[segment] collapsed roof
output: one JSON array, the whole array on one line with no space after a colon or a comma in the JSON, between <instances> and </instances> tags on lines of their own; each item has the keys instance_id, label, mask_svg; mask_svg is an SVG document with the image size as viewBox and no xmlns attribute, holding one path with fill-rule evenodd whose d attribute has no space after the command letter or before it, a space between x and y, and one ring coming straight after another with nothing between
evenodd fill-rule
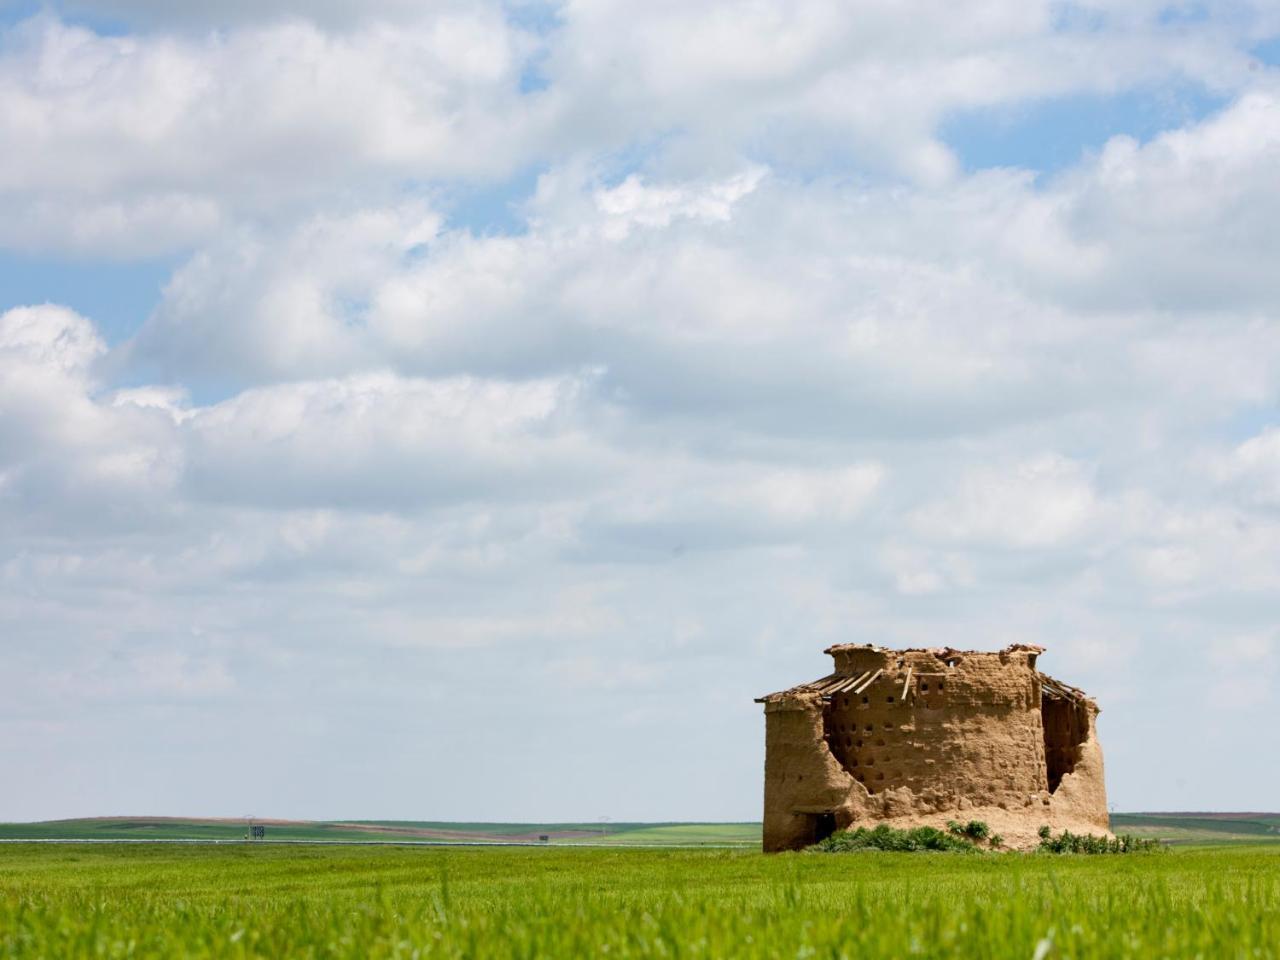
<instances>
[{"instance_id":1,"label":"collapsed roof","mask_svg":"<svg viewBox=\"0 0 1280 960\"><path fill-rule=\"evenodd\" d=\"M835 672L821 678L755 698L755 703L772 703L791 696L816 693L825 700L839 694L860 694L880 677L883 671L878 669L852 676L847 673ZM984 652L950 648L908 648L896 651L872 645L841 644L827 648L824 652L829 654L854 650L866 650L887 653L932 653L942 664L954 661L969 655L990 656ZM1060 681L1043 672L1035 671L1041 685L1042 696L1048 699L1081 702L1091 699L1083 690ZM1004 649L1003 654L1021 650L1042 653L1045 648L1033 645L1015 644Z\"/></svg>"}]
</instances>

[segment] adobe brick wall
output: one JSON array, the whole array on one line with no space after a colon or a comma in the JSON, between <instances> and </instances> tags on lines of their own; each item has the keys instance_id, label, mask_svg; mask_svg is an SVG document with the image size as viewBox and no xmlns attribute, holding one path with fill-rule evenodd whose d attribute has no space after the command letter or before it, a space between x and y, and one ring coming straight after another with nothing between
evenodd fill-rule
<instances>
[{"instance_id":1,"label":"adobe brick wall","mask_svg":"<svg viewBox=\"0 0 1280 960\"><path fill-rule=\"evenodd\" d=\"M1035 846L1039 826L1106 834L1108 826L1102 758L1094 727L1098 706L1083 694L1044 678L1035 667L1041 648L1017 645L996 653L950 650L892 650L866 645L837 645L826 650L834 659L836 677L870 676L858 692L848 689L825 698L808 684L764 698L766 718L764 848L768 851L802 848L827 829L885 822L900 826L927 824L943 826L948 819L984 819L1013 846Z\"/></svg>"}]
</instances>

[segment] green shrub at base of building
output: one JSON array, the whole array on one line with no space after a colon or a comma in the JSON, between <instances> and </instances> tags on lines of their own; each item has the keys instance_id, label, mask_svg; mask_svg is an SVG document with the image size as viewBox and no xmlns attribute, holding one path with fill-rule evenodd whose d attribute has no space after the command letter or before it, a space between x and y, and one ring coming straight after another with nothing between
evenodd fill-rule
<instances>
[{"instance_id":1,"label":"green shrub at base of building","mask_svg":"<svg viewBox=\"0 0 1280 960\"><path fill-rule=\"evenodd\" d=\"M859 827L854 830L838 832L809 848L817 852L839 853L863 850L876 850L892 852L912 852L927 851L973 853L979 852L978 847L966 837L925 826L908 829L897 829L881 824L873 828Z\"/></svg>"},{"instance_id":2,"label":"green shrub at base of building","mask_svg":"<svg viewBox=\"0 0 1280 960\"><path fill-rule=\"evenodd\" d=\"M1158 840L1138 838L1128 834L1122 834L1111 838L1085 834L1073 834L1067 829L1055 837L1048 826L1042 826L1038 832L1040 838L1039 851L1056 854L1117 854L1158 852L1164 849Z\"/></svg>"}]
</instances>

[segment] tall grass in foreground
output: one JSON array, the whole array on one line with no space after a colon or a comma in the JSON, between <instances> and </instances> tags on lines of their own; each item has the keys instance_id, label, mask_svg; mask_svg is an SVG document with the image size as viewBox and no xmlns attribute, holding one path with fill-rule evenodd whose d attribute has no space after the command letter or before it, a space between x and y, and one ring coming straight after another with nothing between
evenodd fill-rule
<instances>
[{"instance_id":1,"label":"tall grass in foreground","mask_svg":"<svg viewBox=\"0 0 1280 960\"><path fill-rule=\"evenodd\" d=\"M1280 957L1280 847L1182 852L1156 857L949 856L945 854L763 855L735 852L607 850L449 850L236 848L0 848L0 957L224 956L229 957L869 957Z\"/></svg>"}]
</instances>

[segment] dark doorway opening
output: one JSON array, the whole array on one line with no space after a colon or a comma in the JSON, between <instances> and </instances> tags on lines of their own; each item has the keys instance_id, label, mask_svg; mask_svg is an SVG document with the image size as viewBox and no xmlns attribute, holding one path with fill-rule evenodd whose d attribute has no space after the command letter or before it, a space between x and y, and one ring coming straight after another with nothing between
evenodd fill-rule
<instances>
[{"instance_id":1,"label":"dark doorway opening","mask_svg":"<svg viewBox=\"0 0 1280 960\"><path fill-rule=\"evenodd\" d=\"M807 843L816 843L829 837L836 832L836 820L834 812L804 814L809 824L808 834L810 838Z\"/></svg>"}]
</instances>

